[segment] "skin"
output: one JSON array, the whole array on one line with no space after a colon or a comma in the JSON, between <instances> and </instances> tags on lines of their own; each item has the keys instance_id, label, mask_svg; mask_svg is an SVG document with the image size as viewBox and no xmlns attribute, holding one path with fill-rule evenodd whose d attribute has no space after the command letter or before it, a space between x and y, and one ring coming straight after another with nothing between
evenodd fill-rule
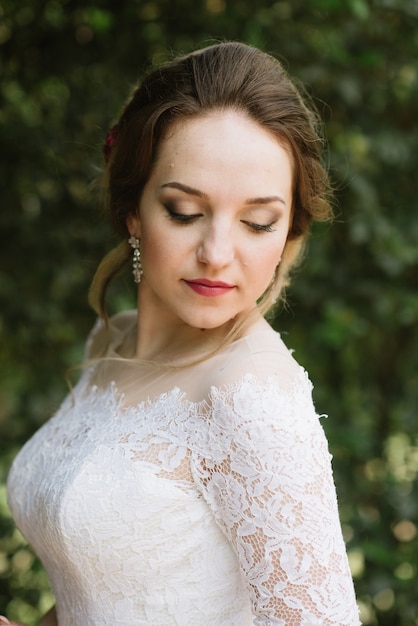
<instances>
[{"instance_id":1,"label":"skin","mask_svg":"<svg viewBox=\"0 0 418 626\"><path fill-rule=\"evenodd\" d=\"M137 357L166 362L182 356L200 356L204 351L206 343L225 336L232 320L254 308L257 300L271 282L287 239L292 209L293 164L289 150L265 129L239 112L228 110L214 112L175 124L161 144L158 158L142 194L137 215L129 215L127 222L129 233L141 239L141 258L144 274L139 287L139 304ZM202 288L201 281L215 281L215 288ZM228 287L215 289L219 281Z\"/></svg>"}]
</instances>

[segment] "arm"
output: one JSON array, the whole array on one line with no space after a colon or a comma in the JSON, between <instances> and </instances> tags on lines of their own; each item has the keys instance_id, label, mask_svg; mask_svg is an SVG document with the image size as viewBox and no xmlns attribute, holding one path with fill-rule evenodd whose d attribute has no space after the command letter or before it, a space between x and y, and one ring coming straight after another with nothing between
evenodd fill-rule
<instances>
[{"instance_id":1,"label":"arm","mask_svg":"<svg viewBox=\"0 0 418 626\"><path fill-rule=\"evenodd\" d=\"M228 451L204 460L199 471L202 489L219 525L232 545L248 587L257 626L318 623L322 626L359 626L359 621L353 586L340 525L327 442L312 403L309 382L301 376L291 391L283 392L276 383L262 384L254 378L246 381L228 394L219 392L212 400L219 418L221 404L234 432Z\"/></svg>"}]
</instances>

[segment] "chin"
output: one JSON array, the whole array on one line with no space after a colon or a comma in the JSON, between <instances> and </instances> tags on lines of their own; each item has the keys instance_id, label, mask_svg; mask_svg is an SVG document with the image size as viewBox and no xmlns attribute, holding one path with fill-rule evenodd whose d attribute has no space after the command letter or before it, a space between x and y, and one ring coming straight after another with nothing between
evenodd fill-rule
<instances>
[{"instance_id":1,"label":"chin","mask_svg":"<svg viewBox=\"0 0 418 626\"><path fill-rule=\"evenodd\" d=\"M219 329L231 322L235 319L235 316L231 316L230 318L219 320L220 319L214 320L210 320L203 318L201 320L185 321L188 325L201 330L214 330Z\"/></svg>"},{"instance_id":2,"label":"chin","mask_svg":"<svg viewBox=\"0 0 418 626\"><path fill-rule=\"evenodd\" d=\"M194 328L198 328L203 331L206 330L208 331L213 330L219 330L227 326L227 331L229 331L231 326L237 317L234 315L227 319L221 320L212 321L204 320L199 324L193 324Z\"/></svg>"}]
</instances>

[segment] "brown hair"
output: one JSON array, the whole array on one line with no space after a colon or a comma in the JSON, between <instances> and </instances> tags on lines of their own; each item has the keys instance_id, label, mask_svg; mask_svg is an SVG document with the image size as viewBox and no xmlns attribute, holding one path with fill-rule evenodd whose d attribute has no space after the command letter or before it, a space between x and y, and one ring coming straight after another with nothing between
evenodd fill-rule
<instances>
[{"instance_id":1,"label":"brown hair","mask_svg":"<svg viewBox=\"0 0 418 626\"><path fill-rule=\"evenodd\" d=\"M287 282L289 272L300 256L312 221L329 219L333 213L329 202L330 188L327 173L321 162L322 144L319 119L313 107L287 74L280 62L273 57L253 47L237 42L216 44L183 56L150 72L134 91L124 108L117 124L106 172L107 204L112 225L123 241L103 259L94 277L90 291L90 303L99 314L106 318L104 302L106 289L109 283L131 259L131 252L127 242L126 217L137 211L141 195L155 162L159 146L169 128L174 122L190 117L198 117L212 110L233 109L243 113L273 134L282 143L290 147L294 162L293 216L287 242L273 281L258 303L259 310L264 314L278 298Z\"/></svg>"}]
</instances>

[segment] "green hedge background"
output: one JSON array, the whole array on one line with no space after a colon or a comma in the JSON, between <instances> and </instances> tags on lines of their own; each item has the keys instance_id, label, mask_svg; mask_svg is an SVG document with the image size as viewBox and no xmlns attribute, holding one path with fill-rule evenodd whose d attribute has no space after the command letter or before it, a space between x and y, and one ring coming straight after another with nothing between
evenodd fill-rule
<instances>
[{"instance_id":1,"label":"green hedge background","mask_svg":"<svg viewBox=\"0 0 418 626\"><path fill-rule=\"evenodd\" d=\"M339 203L335 224L315 229L306 259L294 279L287 309L277 313L274 324L314 380L316 408L330 417L324 422L333 456L341 517L363 621L365 625L410 626L418 623L418 496L417 489L418 449L417 411L418 407L418 221L417 217L418 139L418 0L114 0L0 0L0 180L1 184L0 313L0 613L33 625L52 602L45 572L13 524L6 504L5 481L12 459L25 440L49 417L66 393L65 370L81 360L83 341L95 318L86 303L86 290L97 263L114 242L100 208L101 145L131 86L150 63L165 60L174 52L185 52L216 39L237 39L259 46L284 60L291 74L301 79L315 98L325 122L330 148L327 158ZM133 289L129 275L112 292L114 311L133 305Z\"/></svg>"}]
</instances>

